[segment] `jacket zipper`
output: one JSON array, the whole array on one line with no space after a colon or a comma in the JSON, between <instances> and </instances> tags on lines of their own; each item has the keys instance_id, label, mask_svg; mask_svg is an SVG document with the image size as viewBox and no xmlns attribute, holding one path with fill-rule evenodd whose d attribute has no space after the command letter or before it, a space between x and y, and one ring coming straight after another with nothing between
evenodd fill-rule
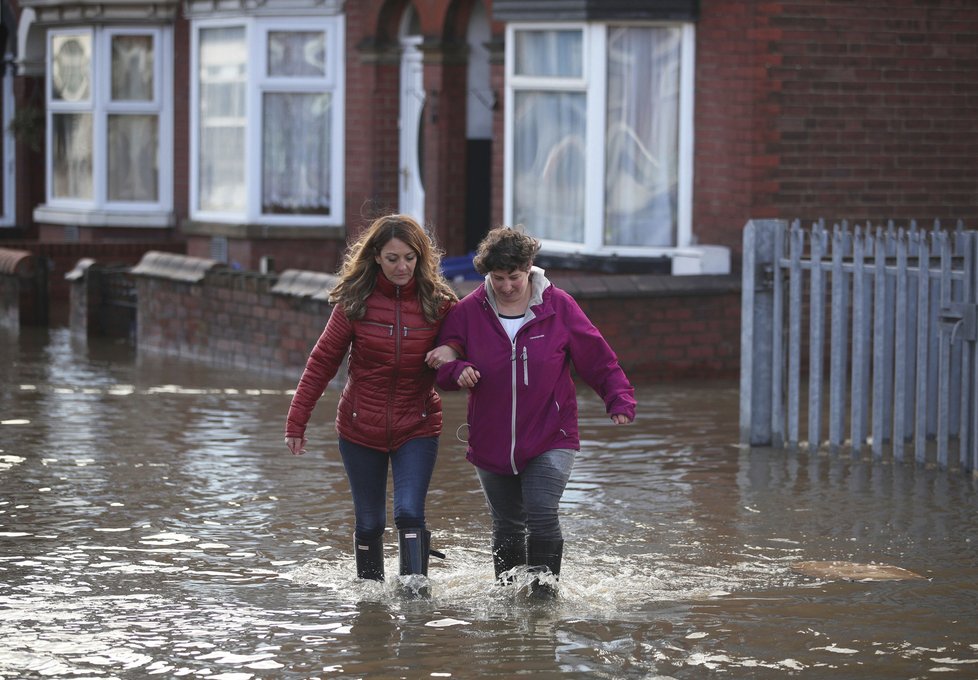
<instances>
[{"instance_id":1,"label":"jacket zipper","mask_svg":"<svg viewBox=\"0 0 978 680\"><path fill-rule=\"evenodd\" d=\"M400 363L401 341L402 334L399 332L394 332L395 345L394 364L394 369L392 379L389 388L387 404L387 430L388 450L392 447L393 435L392 430L393 410L393 406L395 387L397 383ZM401 326L400 316L401 312L400 286L395 286L395 318L394 329L399 329Z\"/></svg>"},{"instance_id":2,"label":"jacket zipper","mask_svg":"<svg viewBox=\"0 0 978 680\"><path fill-rule=\"evenodd\" d=\"M527 326L523 325L511 342L511 389L512 393L511 404L511 435L510 458L511 468L514 475L518 473L515 457L516 439L518 370L517 365L517 338ZM522 351L524 385L528 385L527 351L525 344ZM505 330L501 325L495 310L486 300L483 304L496 320L505 336Z\"/></svg>"},{"instance_id":3,"label":"jacket zipper","mask_svg":"<svg viewBox=\"0 0 978 680\"><path fill-rule=\"evenodd\" d=\"M517 392L517 358L516 343L514 339L511 346L511 383L512 387L511 412L511 446L510 457L511 467L514 475L518 473L515 458L517 410L516 408Z\"/></svg>"}]
</instances>

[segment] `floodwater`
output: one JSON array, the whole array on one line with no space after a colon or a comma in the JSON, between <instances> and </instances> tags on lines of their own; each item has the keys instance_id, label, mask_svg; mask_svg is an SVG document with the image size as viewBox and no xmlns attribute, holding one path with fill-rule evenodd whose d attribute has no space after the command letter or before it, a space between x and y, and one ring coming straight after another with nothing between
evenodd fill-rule
<instances>
[{"instance_id":1,"label":"floodwater","mask_svg":"<svg viewBox=\"0 0 978 680\"><path fill-rule=\"evenodd\" d=\"M431 562L431 600L407 598L394 577L385 584L355 581L351 552L352 508L332 429L336 392L329 389L315 412L308 455L294 459L283 445L282 426L296 377L268 377L139 355L122 343L73 344L66 329L40 329L0 337L0 678L139 678L153 676L245 680L253 678L783 678L978 678L978 493L974 479L962 473L738 447L737 384L641 386L639 418L631 427L611 427L592 393L581 391L583 447L562 506L566 553L558 602L529 602L514 588L493 586L484 500L454 432L464 417L464 397L446 397L446 428L427 510L435 544L448 558ZM916 572L925 579L875 582L834 580L796 574L793 562L837 560L893 565ZM396 573L396 538L388 532L387 570Z\"/></svg>"}]
</instances>

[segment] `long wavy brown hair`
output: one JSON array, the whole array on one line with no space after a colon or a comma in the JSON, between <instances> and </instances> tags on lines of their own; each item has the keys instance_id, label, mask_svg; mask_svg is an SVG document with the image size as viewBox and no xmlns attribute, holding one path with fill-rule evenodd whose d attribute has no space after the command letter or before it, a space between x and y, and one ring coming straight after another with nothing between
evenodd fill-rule
<instances>
[{"instance_id":1,"label":"long wavy brown hair","mask_svg":"<svg viewBox=\"0 0 978 680\"><path fill-rule=\"evenodd\" d=\"M378 276L382 275L380 265L375 261L382 249L391 239L397 238L411 248L418 257L414 272L419 297L425 318L433 323L442 317L447 310L459 298L439 270L443 253L435 244L432 236L408 215L394 214L377 218L346 251L339 273L340 281L331 291L329 299L332 304L341 304L348 318L354 320L362 318L366 310L366 301L374 289Z\"/></svg>"}]
</instances>

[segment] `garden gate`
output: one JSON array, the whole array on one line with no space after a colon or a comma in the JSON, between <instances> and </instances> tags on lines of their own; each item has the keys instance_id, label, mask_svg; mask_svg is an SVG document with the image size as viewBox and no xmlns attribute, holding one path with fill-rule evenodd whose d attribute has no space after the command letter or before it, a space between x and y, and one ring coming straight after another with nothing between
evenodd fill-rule
<instances>
[{"instance_id":1,"label":"garden gate","mask_svg":"<svg viewBox=\"0 0 978 680\"><path fill-rule=\"evenodd\" d=\"M740 436L742 444L793 448L805 443L813 452L824 447L835 453L847 445L856 456L868 445L876 459L888 450L895 461L903 461L908 444L917 463L978 470L978 355L976 351L978 232L942 229L938 222L928 231L911 222L907 227L836 224L830 231L820 222L805 230L798 221L761 220L748 222L744 230L740 402ZM806 440L802 441L800 430L803 414L807 420ZM807 384L807 400L801 400Z\"/></svg>"}]
</instances>

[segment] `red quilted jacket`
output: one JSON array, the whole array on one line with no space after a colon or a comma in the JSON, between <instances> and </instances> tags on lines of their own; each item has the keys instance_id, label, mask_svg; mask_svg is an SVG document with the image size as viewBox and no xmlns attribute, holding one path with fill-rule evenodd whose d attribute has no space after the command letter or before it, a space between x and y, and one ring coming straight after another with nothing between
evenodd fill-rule
<instances>
[{"instance_id":1,"label":"red quilted jacket","mask_svg":"<svg viewBox=\"0 0 978 680\"><path fill-rule=\"evenodd\" d=\"M433 347L441 322L431 323L425 319L413 279L405 286L396 286L381 274L368 300L364 318L350 322L340 305L335 306L322 334L311 352L291 403L285 431L287 437L302 437L314 406L329 382L335 376L348 349L350 353L346 382L337 408L336 429L341 437L357 444L384 451L393 450L411 438L440 435L442 422L441 401L433 386L436 373L424 364L425 354Z\"/></svg>"}]
</instances>

